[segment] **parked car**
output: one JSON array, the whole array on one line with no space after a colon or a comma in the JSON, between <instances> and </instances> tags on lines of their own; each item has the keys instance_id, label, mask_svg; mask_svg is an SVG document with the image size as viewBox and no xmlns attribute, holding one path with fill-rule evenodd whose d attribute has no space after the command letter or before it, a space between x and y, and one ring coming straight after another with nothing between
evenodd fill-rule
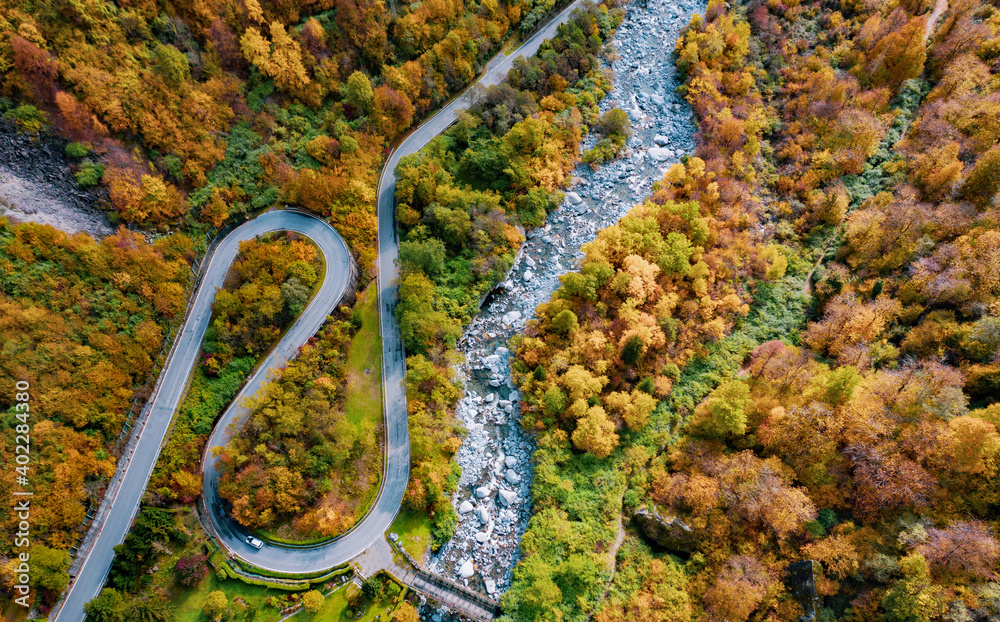
<instances>
[{"instance_id":1,"label":"parked car","mask_svg":"<svg viewBox=\"0 0 1000 622\"><path fill-rule=\"evenodd\" d=\"M246 536L245 542L250 545L257 549L261 549L263 545L262 541L252 536Z\"/></svg>"}]
</instances>

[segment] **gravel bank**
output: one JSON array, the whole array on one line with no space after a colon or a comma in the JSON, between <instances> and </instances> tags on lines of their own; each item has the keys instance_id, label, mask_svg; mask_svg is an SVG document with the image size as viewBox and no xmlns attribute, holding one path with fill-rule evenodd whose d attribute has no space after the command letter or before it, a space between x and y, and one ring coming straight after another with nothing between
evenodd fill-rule
<instances>
[{"instance_id":1,"label":"gravel bank","mask_svg":"<svg viewBox=\"0 0 1000 622\"><path fill-rule=\"evenodd\" d=\"M0 214L20 222L30 221L50 225L71 234L84 232L99 240L114 231L103 211L94 206L104 201L103 190L84 191L77 186L65 152L65 140L44 135L30 136L19 132L10 125L0 123Z\"/></svg>"}]
</instances>

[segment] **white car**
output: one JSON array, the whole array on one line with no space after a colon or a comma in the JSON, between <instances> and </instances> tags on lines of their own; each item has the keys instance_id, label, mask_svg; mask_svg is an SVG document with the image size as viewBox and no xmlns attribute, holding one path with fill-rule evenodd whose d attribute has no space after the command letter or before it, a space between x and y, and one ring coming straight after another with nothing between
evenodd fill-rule
<instances>
[{"instance_id":1,"label":"white car","mask_svg":"<svg viewBox=\"0 0 1000 622\"><path fill-rule=\"evenodd\" d=\"M262 541L252 536L247 536L244 541L251 546L257 549L261 549L263 545Z\"/></svg>"}]
</instances>

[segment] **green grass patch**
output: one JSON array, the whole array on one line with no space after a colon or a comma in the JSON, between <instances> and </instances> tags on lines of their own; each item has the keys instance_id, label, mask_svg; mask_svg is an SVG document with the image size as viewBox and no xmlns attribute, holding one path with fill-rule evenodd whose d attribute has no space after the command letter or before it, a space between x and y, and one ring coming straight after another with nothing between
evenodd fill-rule
<instances>
[{"instance_id":1,"label":"green grass patch","mask_svg":"<svg viewBox=\"0 0 1000 622\"><path fill-rule=\"evenodd\" d=\"M361 327L353 338L347 357L348 382L345 392L345 411L349 422L355 425L369 421L376 429L383 424L382 367L381 363L382 347L378 308L378 291L374 283L359 294L355 307L356 316L361 322Z\"/></svg>"},{"instance_id":2,"label":"green grass patch","mask_svg":"<svg viewBox=\"0 0 1000 622\"><path fill-rule=\"evenodd\" d=\"M423 563L423 559L431 540L432 519L427 514L408 510L401 509L388 532L397 534L399 538L398 543L417 561Z\"/></svg>"},{"instance_id":3,"label":"green grass patch","mask_svg":"<svg viewBox=\"0 0 1000 622\"><path fill-rule=\"evenodd\" d=\"M171 608L174 613L174 622L204 622L207 618L202 612L205 601L210 593L217 590L224 592L229 603L240 602L247 607L246 612L254 612L253 622L276 622L281 619L280 611L268 604L268 598L284 595L284 591L261 586L250 585L234 579L220 580L215 574L211 574L196 587L177 593L171 601Z\"/></svg>"},{"instance_id":4,"label":"green grass patch","mask_svg":"<svg viewBox=\"0 0 1000 622\"><path fill-rule=\"evenodd\" d=\"M359 591L359 587L353 583L347 583L326 596L323 606L316 614L310 614L302 609L288 619L296 622L319 621L355 621L354 617L347 617L348 603L350 596ZM377 619L386 622L392 619L392 613L403 600L405 589L399 594L392 596L386 594L375 603L367 603L367 608L364 615L357 620L361 622L372 622Z\"/></svg>"}]
</instances>

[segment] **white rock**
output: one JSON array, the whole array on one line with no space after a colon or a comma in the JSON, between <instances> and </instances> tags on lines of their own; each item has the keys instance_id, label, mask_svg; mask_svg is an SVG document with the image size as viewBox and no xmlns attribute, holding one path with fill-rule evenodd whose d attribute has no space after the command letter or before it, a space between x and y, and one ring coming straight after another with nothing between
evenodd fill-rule
<instances>
[{"instance_id":1,"label":"white rock","mask_svg":"<svg viewBox=\"0 0 1000 622\"><path fill-rule=\"evenodd\" d=\"M536 263L534 259L529 256L525 256L525 262L527 266L532 268L535 267Z\"/></svg>"},{"instance_id":2,"label":"white rock","mask_svg":"<svg viewBox=\"0 0 1000 622\"><path fill-rule=\"evenodd\" d=\"M496 585L495 581L491 578L485 576L484 581L485 588L488 594L493 594L496 590Z\"/></svg>"},{"instance_id":3,"label":"white rock","mask_svg":"<svg viewBox=\"0 0 1000 622\"><path fill-rule=\"evenodd\" d=\"M511 484L518 484L521 480L521 476L517 472L512 469L508 468L504 475L504 479Z\"/></svg>"},{"instance_id":4,"label":"white rock","mask_svg":"<svg viewBox=\"0 0 1000 622\"><path fill-rule=\"evenodd\" d=\"M578 204L582 202L582 198L575 192L571 191L566 193L565 197L570 204L574 205Z\"/></svg>"},{"instance_id":5,"label":"white rock","mask_svg":"<svg viewBox=\"0 0 1000 622\"><path fill-rule=\"evenodd\" d=\"M508 507L517 502L518 498L517 494L511 491L501 489L499 492L499 496L501 504Z\"/></svg>"},{"instance_id":6,"label":"white rock","mask_svg":"<svg viewBox=\"0 0 1000 622\"><path fill-rule=\"evenodd\" d=\"M508 398L510 402L516 402L520 400L520 396L519 392L515 390L516 391L512 391L509 395Z\"/></svg>"},{"instance_id":7,"label":"white rock","mask_svg":"<svg viewBox=\"0 0 1000 622\"><path fill-rule=\"evenodd\" d=\"M663 96L654 93L650 95L650 99L656 104L658 105L662 105L666 102Z\"/></svg>"},{"instance_id":8,"label":"white rock","mask_svg":"<svg viewBox=\"0 0 1000 622\"><path fill-rule=\"evenodd\" d=\"M510 352L508 348L502 346L497 348L495 352L495 356L497 356L499 360L501 360L509 355Z\"/></svg>"},{"instance_id":9,"label":"white rock","mask_svg":"<svg viewBox=\"0 0 1000 622\"><path fill-rule=\"evenodd\" d=\"M489 385L492 387L496 388L500 387L501 383L499 380L495 379L491 380L490 379Z\"/></svg>"},{"instance_id":10,"label":"white rock","mask_svg":"<svg viewBox=\"0 0 1000 622\"><path fill-rule=\"evenodd\" d=\"M491 489L486 486L481 486L476 489L475 493L477 498L482 499L489 496L491 493Z\"/></svg>"},{"instance_id":11,"label":"white rock","mask_svg":"<svg viewBox=\"0 0 1000 622\"><path fill-rule=\"evenodd\" d=\"M489 510L483 505L478 506L475 512L477 516L482 523L488 523L490 519Z\"/></svg>"},{"instance_id":12,"label":"white rock","mask_svg":"<svg viewBox=\"0 0 1000 622\"><path fill-rule=\"evenodd\" d=\"M474 506L469 500L465 500L460 504L459 511L460 514L466 514L473 511Z\"/></svg>"},{"instance_id":13,"label":"white rock","mask_svg":"<svg viewBox=\"0 0 1000 622\"><path fill-rule=\"evenodd\" d=\"M467 559L462 565L459 570L459 575L464 578L469 578L474 575L475 569L473 563L471 559Z\"/></svg>"},{"instance_id":14,"label":"white rock","mask_svg":"<svg viewBox=\"0 0 1000 622\"><path fill-rule=\"evenodd\" d=\"M484 543L489 539L489 535L487 533L483 532L477 532L475 536L476 541L480 543Z\"/></svg>"},{"instance_id":15,"label":"white rock","mask_svg":"<svg viewBox=\"0 0 1000 622\"><path fill-rule=\"evenodd\" d=\"M505 314L504 314L501 320L505 326L509 326L522 317L521 311L511 311Z\"/></svg>"},{"instance_id":16,"label":"white rock","mask_svg":"<svg viewBox=\"0 0 1000 622\"><path fill-rule=\"evenodd\" d=\"M648 150L649 155L653 160L660 161L664 161L674 157L673 151L669 149L660 147L653 147Z\"/></svg>"},{"instance_id":17,"label":"white rock","mask_svg":"<svg viewBox=\"0 0 1000 622\"><path fill-rule=\"evenodd\" d=\"M657 145L662 147L669 144L669 139L665 136L660 134L656 134L653 138L653 142Z\"/></svg>"},{"instance_id":18,"label":"white rock","mask_svg":"<svg viewBox=\"0 0 1000 622\"><path fill-rule=\"evenodd\" d=\"M533 272L529 269L527 269L523 274L523 279L525 282L529 282L532 280L534 276Z\"/></svg>"},{"instance_id":19,"label":"white rock","mask_svg":"<svg viewBox=\"0 0 1000 622\"><path fill-rule=\"evenodd\" d=\"M512 468L518 463L518 459L516 457L512 456L507 456L505 459L505 464L508 468Z\"/></svg>"}]
</instances>

